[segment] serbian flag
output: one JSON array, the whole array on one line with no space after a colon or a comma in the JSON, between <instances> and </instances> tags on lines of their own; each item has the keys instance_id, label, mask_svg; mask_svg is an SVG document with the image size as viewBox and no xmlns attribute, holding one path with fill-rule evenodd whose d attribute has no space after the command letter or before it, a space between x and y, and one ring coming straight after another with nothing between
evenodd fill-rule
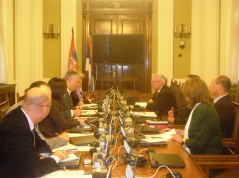
<instances>
[{"instance_id":1,"label":"serbian flag","mask_svg":"<svg viewBox=\"0 0 239 178\"><path fill-rule=\"evenodd\" d=\"M92 36L88 35L87 45L87 49L86 62L85 71L88 71L88 89L89 91L93 91L94 89L94 80L92 68L92 48L91 37Z\"/></svg>"},{"instance_id":2,"label":"serbian flag","mask_svg":"<svg viewBox=\"0 0 239 178\"><path fill-rule=\"evenodd\" d=\"M74 31L72 27L72 36L70 49L69 56L68 66L68 70L74 70L78 71L78 61L76 52L74 42Z\"/></svg>"}]
</instances>

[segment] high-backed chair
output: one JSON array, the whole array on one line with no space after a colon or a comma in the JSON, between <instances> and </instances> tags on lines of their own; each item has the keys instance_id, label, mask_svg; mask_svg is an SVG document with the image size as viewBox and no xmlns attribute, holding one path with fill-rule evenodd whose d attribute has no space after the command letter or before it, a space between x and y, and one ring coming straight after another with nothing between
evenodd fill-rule
<instances>
[{"instance_id":1,"label":"high-backed chair","mask_svg":"<svg viewBox=\"0 0 239 178\"><path fill-rule=\"evenodd\" d=\"M20 96L20 94L18 92L16 93L17 97L17 103L18 103L23 100L28 90L29 89L25 89L24 93L26 93L22 96Z\"/></svg>"},{"instance_id":2,"label":"high-backed chair","mask_svg":"<svg viewBox=\"0 0 239 178\"><path fill-rule=\"evenodd\" d=\"M233 131L232 136L232 138L223 138L222 141L222 146L228 148L229 151L230 149L231 155L191 155L193 159L197 162L197 164L201 166L206 174L209 175L209 170L212 169L226 169L224 170L219 173L214 177L221 177L220 175L232 174L232 172L236 172L234 173L238 175L239 163L239 104L234 102L233 104L235 113L234 120L235 118Z\"/></svg>"},{"instance_id":3,"label":"high-backed chair","mask_svg":"<svg viewBox=\"0 0 239 178\"><path fill-rule=\"evenodd\" d=\"M4 101L5 102L0 103L0 119L1 121L4 117L6 112L10 107L10 104L8 98Z\"/></svg>"},{"instance_id":4,"label":"high-backed chair","mask_svg":"<svg viewBox=\"0 0 239 178\"><path fill-rule=\"evenodd\" d=\"M179 82L178 82L175 80L174 82L172 78L170 88L171 90L174 94L176 99L177 107L181 107L184 103L185 102L185 98L182 92L182 88L183 84Z\"/></svg>"},{"instance_id":5,"label":"high-backed chair","mask_svg":"<svg viewBox=\"0 0 239 178\"><path fill-rule=\"evenodd\" d=\"M237 85L236 89L235 98L235 102L239 103L239 79Z\"/></svg>"}]
</instances>

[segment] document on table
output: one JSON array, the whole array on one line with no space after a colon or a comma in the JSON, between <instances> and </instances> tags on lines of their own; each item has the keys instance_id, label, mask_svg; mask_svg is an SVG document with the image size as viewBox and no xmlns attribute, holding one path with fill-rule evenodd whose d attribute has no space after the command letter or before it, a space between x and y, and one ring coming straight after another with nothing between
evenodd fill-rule
<instances>
[{"instance_id":1,"label":"document on table","mask_svg":"<svg viewBox=\"0 0 239 178\"><path fill-rule=\"evenodd\" d=\"M157 117L157 115L153 112L133 112L131 113L133 116L146 117Z\"/></svg>"},{"instance_id":2,"label":"document on table","mask_svg":"<svg viewBox=\"0 0 239 178\"><path fill-rule=\"evenodd\" d=\"M68 135L71 139L71 137L75 137L88 136L93 135L93 133L68 133Z\"/></svg>"},{"instance_id":3,"label":"document on table","mask_svg":"<svg viewBox=\"0 0 239 178\"><path fill-rule=\"evenodd\" d=\"M98 105L95 103L91 103L89 104L84 104L84 107L94 107Z\"/></svg>"},{"instance_id":4,"label":"document on table","mask_svg":"<svg viewBox=\"0 0 239 178\"><path fill-rule=\"evenodd\" d=\"M135 105L139 105L141 107L146 108L147 102L135 102Z\"/></svg>"},{"instance_id":5,"label":"document on table","mask_svg":"<svg viewBox=\"0 0 239 178\"><path fill-rule=\"evenodd\" d=\"M53 151L54 152L59 150L60 151L64 151L77 149L78 148L74 145L69 143L67 145L59 147L51 151Z\"/></svg>"},{"instance_id":6,"label":"document on table","mask_svg":"<svg viewBox=\"0 0 239 178\"><path fill-rule=\"evenodd\" d=\"M82 110L82 112L81 116L88 115L94 115L98 113L98 110Z\"/></svg>"},{"instance_id":7,"label":"document on table","mask_svg":"<svg viewBox=\"0 0 239 178\"><path fill-rule=\"evenodd\" d=\"M150 125L165 125L169 124L168 121L156 121L146 120L146 123Z\"/></svg>"},{"instance_id":8,"label":"document on table","mask_svg":"<svg viewBox=\"0 0 239 178\"><path fill-rule=\"evenodd\" d=\"M69 153L67 158L60 161L61 162L65 162L79 159L80 158L73 153L70 154Z\"/></svg>"},{"instance_id":9,"label":"document on table","mask_svg":"<svg viewBox=\"0 0 239 178\"><path fill-rule=\"evenodd\" d=\"M73 170L75 171L71 170L57 170L59 171L55 171L44 176L41 177L44 178L92 178L92 174L90 174L84 175L84 170L78 170L80 171Z\"/></svg>"},{"instance_id":10,"label":"document on table","mask_svg":"<svg viewBox=\"0 0 239 178\"><path fill-rule=\"evenodd\" d=\"M141 140L147 142L151 143L155 142L159 142L166 141L170 140L173 134L177 134L176 133L175 129L171 129L171 130L161 134L147 135L143 135L146 137L141 139Z\"/></svg>"}]
</instances>

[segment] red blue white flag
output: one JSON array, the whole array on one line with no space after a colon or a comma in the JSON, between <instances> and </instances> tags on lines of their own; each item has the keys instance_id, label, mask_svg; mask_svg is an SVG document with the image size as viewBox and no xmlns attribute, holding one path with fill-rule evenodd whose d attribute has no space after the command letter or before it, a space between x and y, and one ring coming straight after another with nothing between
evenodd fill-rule
<instances>
[{"instance_id":1,"label":"red blue white flag","mask_svg":"<svg viewBox=\"0 0 239 178\"><path fill-rule=\"evenodd\" d=\"M91 37L92 36L88 35L87 44L87 49L86 62L85 71L88 71L88 90L90 91L94 90L94 80L92 68L92 48Z\"/></svg>"},{"instance_id":2,"label":"red blue white flag","mask_svg":"<svg viewBox=\"0 0 239 178\"><path fill-rule=\"evenodd\" d=\"M78 61L76 52L74 42L74 31L72 27L72 36L70 50L69 55L68 66L68 70L74 70L78 71Z\"/></svg>"}]
</instances>

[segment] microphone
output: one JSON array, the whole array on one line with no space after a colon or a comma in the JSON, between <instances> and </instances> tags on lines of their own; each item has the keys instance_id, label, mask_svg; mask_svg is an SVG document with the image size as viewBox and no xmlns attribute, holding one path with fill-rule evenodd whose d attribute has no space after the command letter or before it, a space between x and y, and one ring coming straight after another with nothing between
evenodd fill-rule
<instances>
[{"instance_id":1,"label":"microphone","mask_svg":"<svg viewBox=\"0 0 239 178\"><path fill-rule=\"evenodd\" d=\"M92 127L96 127L92 124L87 120L83 121L88 125Z\"/></svg>"},{"instance_id":2,"label":"microphone","mask_svg":"<svg viewBox=\"0 0 239 178\"><path fill-rule=\"evenodd\" d=\"M130 147L126 140L124 140L124 146L127 153L126 160L125 158L126 164L135 165L137 162L136 163L137 159L133 158L137 156L138 155L135 155L131 154L132 147L136 144L138 137L141 132L143 128L142 126L136 137L132 143Z\"/></svg>"},{"instance_id":3,"label":"microphone","mask_svg":"<svg viewBox=\"0 0 239 178\"><path fill-rule=\"evenodd\" d=\"M141 126L140 130L139 130L137 135L134 140L131 146L131 148L134 147L138 146L138 138L141 133L141 132L143 128L143 126Z\"/></svg>"}]
</instances>

